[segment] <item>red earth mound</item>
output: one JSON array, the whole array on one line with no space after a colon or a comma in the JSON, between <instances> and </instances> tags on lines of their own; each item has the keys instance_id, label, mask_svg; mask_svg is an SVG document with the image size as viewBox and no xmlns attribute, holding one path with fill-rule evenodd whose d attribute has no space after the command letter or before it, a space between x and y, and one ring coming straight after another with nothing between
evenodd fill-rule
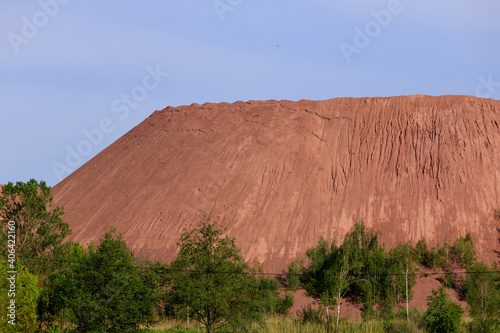
<instances>
[{"instance_id":1,"label":"red earth mound","mask_svg":"<svg viewBox=\"0 0 500 333\"><path fill-rule=\"evenodd\" d=\"M319 236L340 241L356 222L363 218L368 228L382 231L382 240L388 246L407 241L415 242L424 236L431 245L470 232L481 257L489 263L497 258L499 235L493 213L500 205L500 101L463 96L446 96L434 97L418 95L386 98L339 98L323 101L256 101L171 107L156 112L53 188L56 204L65 206L65 218L74 233L69 239L86 243L97 240L114 224L124 235L124 239L137 254L169 261L176 253L180 233L198 221L203 213L211 211L236 239L247 261L260 261L265 272L281 272L293 258L304 255L306 249L316 244Z\"/></svg>"}]
</instances>

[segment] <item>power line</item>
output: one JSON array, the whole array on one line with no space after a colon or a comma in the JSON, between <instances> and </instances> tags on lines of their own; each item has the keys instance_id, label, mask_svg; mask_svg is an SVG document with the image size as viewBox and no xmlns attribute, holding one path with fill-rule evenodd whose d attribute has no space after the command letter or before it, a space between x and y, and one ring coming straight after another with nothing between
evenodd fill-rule
<instances>
[{"instance_id":1,"label":"power line","mask_svg":"<svg viewBox=\"0 0 500 333\"><path fill-rule=\"evenodd\" d=\"M261 272L247 271L249 272L226 271L222 271L212 270L208 271L184 269L179 269L164 267L156 267L136 265L130 266L126 265L110 264L105 264L99 265L102 267L114 267L119 268L140 269L144 270L145 269L157 270L165 272L183 273L210 274L228 274L245 275L270 276L281 277L291 275L299 275L297 276L307 275L307 273L291 273L287 272L281 273ZM420 271L407 274L410 276L419 276L420 278L435 275L440 275L455 274L459 275L474 274L500 274L500 270L492 271L460 271L448 270L446 271L438 271L424 272ZM49 260L49 262L70 263L80 264L80 261L71 260L57 259L55 260ZM380 273L380 276L405 276L405 273ZM364 274L370 276L374 276L374 274ZM166 263L161 262L159 263L167 265ZM68 268L72 270L72 267ZM336 274L332 275L336 277Z\"/></svg>"}]
</instances>

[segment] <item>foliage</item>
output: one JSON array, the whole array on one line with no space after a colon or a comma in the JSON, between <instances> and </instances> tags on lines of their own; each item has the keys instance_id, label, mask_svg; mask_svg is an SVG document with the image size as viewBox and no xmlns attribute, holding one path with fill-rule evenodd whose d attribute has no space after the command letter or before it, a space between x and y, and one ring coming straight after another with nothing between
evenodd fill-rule
<instances>
[{"instance_id":1,"label":"foliage","mask_svg":"<svg viewBox=\"0 0 500 333\"><path fill-rule=\"evenodd\" d=\"M152 292L144 283L134 262L133 254L127 247L120 234L118 234L115 228L111 228L100 241L96 248L92 243L86 252L78 245L73 246L70 252L67 270L50 276L50 283L44 300L47 304L44 310L63 320L73 323L78 331L89 332L123 332L137 330L140 325L148 325L152 323L154 318L154 309L157 304Z\"/></svg>"},{"instance_id":2,"label":"foliage","mask_svg":"<svg viewBox=\"0 0 500 333\"><path fill-rule=\"evenodd\" d=\"M152 303L152 310L156 319L160 320L166 318L167 314L161 303L167 293L167 286L169 282L168 276L166 273L168 269L168 265L159 261L153 261L146 258L141 259L136 259L136 266L139 267L138 274L145 287L151 292L150 296L150 300Z\"/></svg>"},{"instance_id":3,"label":"foliage","mask_svg":"<svg viewBox=\"0 0 500 333\"><path fill-rule=\"evenodd\" d=\"M476 260L475 250L470 232L464 237L461 236L456 240L451 248L451 256L456 268L457 267L466 268L473 264Z\"/></svg>"},{"instance_id":4,"label":"foliage","mask_svg":"<svg viewBox=\"0 0 500 333\"><path fill-rule=\"evenodd\" d=\"M316 309L311 306L312 305L307 305L306 307L302 307L301 309L297 311L297 317L299 321L303 324L323 324L327 321L324 317L324 313L320 308Z\"/></svg>"},{"instance_id":5,"label":"foliage","mask_svg":"<svg viewBox=\"0 0 500 333\"><path fill-rule=\"evenodd\" d=\"M428 308L424 314L423 320L427 327L430 333L438 333L459 332L461 329L461 325L463 310L460 305L452 301L447 294L444 287L441 286L438 290L432 290L432 295L427 297L428 303Z\"/></svg>"},{"instance_id":6,"label":"foliage","mask_svg":"<svg viewBox=\"0 0 500 333\"><path fill-rule=\"evenodd\" d=\"M290 308L293 307L294 303L294 295L291 293L286 293L282 298L278 298L278 303L276 307L276 313L285 315L289 313Z\"/></svg>"},{"instance_id":7,"label":"foliage","mask_svg":"<svg viewBox=\"0 0 500 333\"><path fill-rule=\"evenodd\" d=\"M500 313L500 292L498 289L498 281L500 277L498 271L496 264L491 268L482 262L476 262L470 266L467 272L465 286L465 298L470 306L470 315L474 318L472 325L477 332L493 332L495 328L498 328L499 322L498 317Z\"/></svg>"},{"instance_id":8,"label":"foliage","mask_svg":"<svg viewBox=\"0 0 500 333\"><path fill-rule=\"evenodd\" d=\"M16 248L17 256L24 258L25 263L32 273L37 274L47 269L47 257L62 243L63 239L71 233L69 225L62 220L63 209L54 205L50 187L49 188L43 180L39 184L36 180L32 179L26 183L18 182L14 185L11 181L2 187L2 193L0 197L0 220L2 227L3 235L6 235L7 222L12 220L16 222ZM3 236L0 251L5 255L6 245L6 240Z\"/></svg>"},{"instance_id":9,"label":"foliage","mask_svg":"<svg viewBox=\"0 0 500 333\"><path fill-rule=\"evenodd\" d=\"M342 248L347 249L351 252L353 273L354 279L352 289L352 294L358 302L362 304L365 319L374 314L373 305L379 301L384 296L384 282L386 277L387 267L386 255L384 247L381 247L378 242L379 232L366 231L365 228L363 220L354 225L354 230L345 237Z\"/></svg>"},{"instance_id":10,"label":"foliage","mask_svg":"<svg viewBox=\"0 0 500 333\"><path fill-rule=\"evenodd\" d=\"M404 301L406 301L406 309L408 314L408 301L412 299L413 295L413 288L416 284L416 274L417 268L414 259L413 248L408 242L403 244L400 244L390 250L388 260L389 269L388 270L389 275L388 276L390 289L387 290L388 293L391 292L391 297L397 303Z\"/></svg>"},{"instance_id":11,"label":"foliage","mask_svg":"<svg viewBox=\"0 0 500 333\"><path fill-rule=\"evenodd\" d=\"M425 257L420 259L424 264L426 266L433 269L437 269L436 268L448 270L451 264L451 246L446 240L442 247L438 242L434 247L430 249L425 253ZM421 254L422 249L421 249L415 252ZM419 246L422 247L422 245Z\"/></svg>"},{"instance_id":12,"label":"foliage","mask_svg":"<svg viewBox=\"0 0 500 333\"><path fill-rule=\"evenodd\" d=\"M256 279L257 283L256 289L259 291L255 300L255 305L260 308L262 313L267 314L273 314L277 313L282 314L288 314L288 310L293 306L294 301L294 297L292 293L287 293L282 296L280 289L280 284L278 280L279 279L262 276L258 276Z\"/></svg>"},{"instance_id":13,"label":"foliage","mask_svg":"<svg viewBox=\"0 0 500 333\"><path fill-rule=\"evenodd\" d=\"M336 305L336 329L337 331L340 315L340 305L344 297L349 295L363 305L363 317L367 319L373 316L375 312L373 308L374 304L382 302L386 298L387 261L385 249L378 244L379 233L365 230L364 222L355 223L353 231L345 235L343 242L339 247L334 241L330 243L320 238L317 246L307 250L306 254L310 262L306 276L307 280L306 289L311 295L320 296L324 305Z\"/></svg>"},{"instance_id":14,"label":"foliage","mask_svg":"<svg viewBox=\"0 0 500 333\"><path fill-rule=\"evenodd\" d=\"M305 272L304 260L301 258L294 261L293 261L289 264L287 273L286 277L286 281L287 289L291 291L295 291L299 289L300 285L300 278Z\"/></svg>"},{"instance_id":15,"label":"foliage","mask_svg":"<svg viewBox=\"0 0 500 333\"><path fill-rule=\"evenodd\" d=\"M444 287L454 289L458 289L457 286L457 281L455 281L455 277L453 273L451 271L447 271L442 277L438 277L437 280L441 282Z\"/></svg>"},{"instance_id":16,"label":"foliage","mask_svg":"<svg viewBox=\"0 0 500 333\"><path fill-rule=\"evenodd\" d=\"M255 276L256 270L251 268L244 262L239 249L235 246L235 239L223 235L224 230L214 221L210 215L206 215L193 230L183 232L179 244L179 251L171 266L173 272L171 292L168 302L175 304L177 314L185 318L189 317L203 324L208 333L224 327L231 327L239 331L246 330L252 321L262 321L263 312L269 311L269 295L274 293L271 281Z\"/></svg>"},{"instance_id":17,"label":"foliage","mask_svg":"<svg viewBox=\"0 0 500 333\"><path fill-rule=\"evenodd\" d=\"M425 239L420 239L416 244L414 249L415 257L415 261L418 265L422 266L426 266L429 267L429 251Z\"/></svg>"},{"instance_id":18,"label":"foliage","mask_svg":"<svg viewBox=\"0 0 500 333\"><path fill-rule=\"evenodd\" d=\"M35 332L38 327L38 323L36 311L36 307L39 294L39 290L37 286L37 281L34 275L29 272L20 261L17 261L15 269L19 273L13 274L9 273L8 264L6 260L0 258L0 284L1 288L0 301L1 314L0 325L4 330L1 332ZM15 318L9 317L10 311L9 307L15 307ZM15 283L15 288L10 289L11 281ZM9 323L13 318L15 325ZM10 301L14 300L13 306Z\"/></svg>"},{"instance_id":19,"label":"foliage","mask_svg":"<svg viewBox=\"0 0 500 333\"><path fill-rule=\"evenodd\" d=\"M57 322L60 326L66 326L71 325L71 319L67 307L68 307L72 297L74 297L73 289L77 283L74 277L74 272L78 267L85 259L86 254L84 249L78 243L68 243L63 252L57 252L52 262L57 264L60 269L49 275L43 284L37 308L40 324L43 329L55 328L53 324Z\"/></svg>"},{"instance_id":20,"label":"foliage","mask_svg":"<svg viewBox=\"0 0 500 333\"><path fill-rule=\"evenodd\" d=\"M396 319L390 322L379 319L374 319L365 321L341 319L342 325L338 328L338 333L379 333L383 332L398 333L408 332L415 333L424 333L425 331L419 323L421 315L415 318L411 318L410 323L405 319ZM265 327L258 327L254 325L255 332L278 333L325 333L325 323L324 319L318 322L311 322L307 321L303 323L300 317L294 317L272 316L267 318ZM161 323L161 328L153 329L149 332L163 333L165 332L190 333L202 332L199 328L186 330L185 325L177 322ZM313 310L321 315L321 310ZM171 327L166 330L165 327Z\"/></svg>"},{"instance_id":21,"label":"foliage","mask_svg":"<svg viewBox=\"0 0 500 333\"><path fill-rule=\"evenodd\" d=\"M306 252L310 262L306 275L307 279L306 288L310 294L323 297L325 303L338 305L342 297L350 295L363 305L364 318L368 318L374 313L373 305L382 302L386 297L387 259L385 249L378 244L379 233L365 230L364 221L355 224L353 231L346 235L341 246L337 246L335 242L329 243L320 238L317 246L310 249ZM336 298L330 301L326 299L330 297Z\"/></svg>"}]
</instances>

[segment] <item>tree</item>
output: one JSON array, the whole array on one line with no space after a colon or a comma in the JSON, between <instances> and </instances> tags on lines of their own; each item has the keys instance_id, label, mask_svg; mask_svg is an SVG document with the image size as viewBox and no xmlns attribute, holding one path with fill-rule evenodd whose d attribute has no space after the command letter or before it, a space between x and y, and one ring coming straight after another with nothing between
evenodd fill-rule
<instances>
[{"instance_id":1,"label":"tree","mask_svg":"<svg viewBox=\"0 0 500 333\"><path fill-rule=\"evenodd\" d=\"M429 260L429 251L424 237L423 239L421 239L416 243L414 251L415 255L415 259L418 265L430 267Z\"/></svg>"},{"instance_id":2,"label":"tree","mask_svg":"<svg viewBox=\"0 0 500 333\"><path fill-rule=\"evenodd\" d=\"M335 304L337 309L336 331L340 316L340 305L343 298L349 294L363 304L363 313L366 317L372 314L374 303L380 301L384 293L383 289L386 272L386 258L384 248L378 245L378 233L366 230L362 220L354 225L354 229L344 237L344 241L339 248L333 240L330 244L321 237L317 246L307 250L306 254L311 262L306 275L308 282L305 287L310 294L321 297L325 305Z\"/></svg>"},{"instance_id":3,"label":"tree","mask_svg":"<svg viewBox=\"0 0 500 333\"><path fill-rule=\"evenodd\" d=\"M54 205L50 187L49 188L43 180L39 184L36 180L32 179L26 183L18 182L14 185L11 181L2 187L2 193L0 197L0 220L3 231L3 235L6 235L7 223L13 220L16 224L16 248L17 256L24 258L25 263L32 273L37 274L47 269L47 257L56 247L60 246L64 238L71 233L69 225L63 221L61 217L64 212L62 208ZM0 251L4 252L6 248L6 239L3 237Z\"/></svg>"},{"instance_id":4,"label":"tree","mask_svg":"<svg viewBox=\"0 0 500 333\"><path fill-rule=\"evenodd\" d=\"M224 229L217 223L213 221L211 215L205 214L203 218L192 230L183 232L179 244L179 252L169 268L174 272L170 301L177 306L177 314L185 318L191 318L202 324L209 333L227 326L237 327L240 331L245 329L247 321L258 320L261 312L259 305L264 296L259 291L259 281L254 275L256 271L251 269L243 260L240 250L235 246L235 239L223 235Z\"/></svg>"},{"instance_id":5,"label":"tree","mask_svg":"<svg viewBox=\"0 0 500 333\"><path fill-rule=\"evenodd\" d=\"M353 271L352 269L353 280L352 293L356 296L356 300L363 304L363 317L368 318L375 313L373 307L375 303L380 302L383 295L384 282L387 270L385 249L383 246L379 246L378 239L380 232L366 231L364 221L362 219L354 225L354 230L345 237L342 247L351 253L352 263Z\"/></svg>"},{"instance_id":6,"label":"tree","mask_svg":"<svg viewBox=\"0 0 500 333\"><path fill-rule=\"evenodd\" d=\"M336 257L334 261L335 265L326 271L326 284L327 288L326 295L324 294L322 298L323 302L328 305L329 301L329 294L333 299L337 309L336 314L335 333L337 333L340 316L340 309L342 300L349 290L351 285L354 281L354 278L351 274L353 267L349 251L341 251L345 248L341 248L335 253ZM329 318L327 318L328 322L327 324L329 327Z\"/></svg>"},{"instance_id":7,"label":"tree","mask_svg":"<svg viewBox=\"0 0 500 333\"><path fill-rule=\"evenodd\" d=\"M390 250L389 255L389 270L392 275L391 277L393 289L397 296L398 301L400 301L400 296L404 291L403 298L406 302L406 309L407 319L409 319L409 302L413 295L413 288L416 283L416 268L413 248L410 243L403 243L405 244L400 244Z\"/></svg>"},{"instance_id":8,"label":"tree","mask_svg":"<svg viewBox=\"0 0 500 333\"><path fill-rule=\"evenodd\" d=\"M451 249L451 254L456 267L466 268L473 264L476 260L476 255L475 250L472 239L472 238L469 232L465 237L461 236L457 239L455 241Z\"/></svg>"},{"instance_id":9,"label":"tree","mask_svg":"<svg viewBox=\"0 0 500 333\"><path fill-rule=\"evenodd\" d=\"M86 259L86 253L84 248L77 243L68 243L67 247L63 248L64 251L55 253L55 257L52 261L59 265L59 269L48 276L43 285L40 295L38 305L38 316L41 328L46 329L57 324L58 328L72 326L74 319L71 315L71 305L72 299L75 295L74 291L78 283L78 274L75 279L75 274Z\"/></svg>"},{"instance_id":10,"label":"tree","mask_svg":"<svg viewBox=\"0 0 500 333\"><path fill-rule=\"evenodd\" d=\"M299 289L300 285L300 276L304 274L305 268L303 259L298 259L296 260L291 262L288 267L288 271L286 277L286 281L287 289L293 291L295 291Z\"/></svg>"},{"instance_id":11,"label":"tree","mask_svg":"<svg viewBox=\"0 0 500 333\"><path fill-rule=\"evenodd\" d=\"M466 276L465 289L465 298L470 306L470 314L474 319L475 332L492 332L498 327L500 310L500 293L497 285L499 278L498 270L495 264L491 269L484 262L477 262L468 267Z\"/></svg>"},{"instance_id":12,"label":"tree","mask_svg":"<svg viewBox=\"0 0 500 333\"><path fill-rule=\"evenodd\" d=\"M432 295L427 297L428 303L428 308L424 314L423 319L430 333L447 333L460 332L461 328L461 322L463 313L463 309L456 303L449 299L444 287L441 286L438 290L432 290Z\"/></svg>"},{"instance_id":13,"label":"tree","mask_svg":"<svg viewBox=\"0 0 500 333\"><path fill-rule=\"evenodd\" d=\"M167 287L169 280L167 272L169 266L165 263L160 261L153 261L147 258L142 258L140 259L136 259L136 264L138 268L139 277L146 288L151 291L150 300L154 314L154 317L160 320L164 318L166 314L162 305L162 299L164 299L167 292Z\"/></svg>"},{"instance_id":14,"label":"tree","mask_svg":"<svg viewBox=\"0 0 500 333\"><path fill-rule=\"evenodd\" d=\"M8 263L2 258L0 261L0 290L2 291L0 295L0 317L0 324L3 329L2 332L36 332L38 327L38 321L36 309L39 292L36 277L28 271L19 260L14 268L18 273L12 274L8 272ZM11 312L10 307L14 308L14 312ZM13 282L13 288L10 287ZM11 303L13 299L15 303ZM15 317L11 316L15 313Z\"/></svg>"},{"instance_id":15,"label":"tree","mask_svg":"<svg viewBox=\"0 0 500 333\"><path fill-rule=\"evenodd\" d=\"M68 320L74 324L79 332L124 332L138 329L140 325L150 325L154 319L154 310L157 306L152 290L147 287L141 279L135 263L133 254L114 227L110 229L100 241L97 247L91 244L86 252L77 246L72 249L71 262L68 270L51 276L51 284L52 292L47 301L51 302L56 312L62 309L66 311Z\"/></svg>"}]
</instances>

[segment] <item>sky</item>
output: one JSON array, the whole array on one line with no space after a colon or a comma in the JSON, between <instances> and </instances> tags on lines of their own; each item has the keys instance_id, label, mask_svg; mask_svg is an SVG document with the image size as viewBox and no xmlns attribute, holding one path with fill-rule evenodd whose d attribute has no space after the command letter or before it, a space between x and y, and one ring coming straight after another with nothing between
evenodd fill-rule
<instances>
[{"instance_id":1,"label":"sky","mask_svg":"<svg viewBox=\"0 0 500 333\"><path fill-rule=\"evenodd\" d=\"M189 105L194 103L281 99L296 101L302 99L322 100L339 97L391 96L418 94L437 95L464 95L500 99L500 1L496 0L370 0L271 0L108 0L104 1L50 0L30 1L0 0L0 184L33 179L46 181L52 187L156 111L169 106Z\"/></svg>"}]
</instances>

